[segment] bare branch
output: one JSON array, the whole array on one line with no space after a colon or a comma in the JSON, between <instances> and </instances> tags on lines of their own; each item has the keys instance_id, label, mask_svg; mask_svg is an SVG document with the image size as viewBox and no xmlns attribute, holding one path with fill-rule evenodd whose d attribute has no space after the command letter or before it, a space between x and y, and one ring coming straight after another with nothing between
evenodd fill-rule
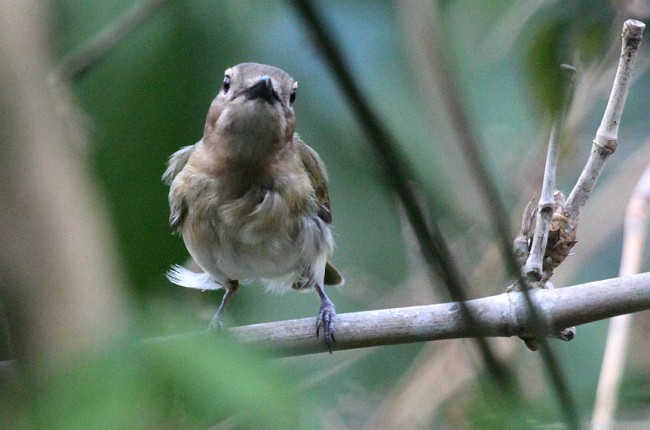
<instances>
[{"instance_id":1,"label":"bare branch","mask_svg":"<svg viewBox=\"0 0 650 430\"><path fill-rule=\"evenodd\" d=\"M622 51L615 79L608 103L599 128L594 139L591 153L587 163L576 184L568 198L563 210L569 219L570 226L574 229L578 226L580 210L588 198L599 176L603 166L608 157L615 151L617 145L618 129L621 117L630 85L632 70L645 26L642 22L634 20L627 20L624 24L622 35Z\"/></svg>"},{"instance_id":2,"label":"bare branch","mask_svg":"<svg viewBox=\"0 0 650 430\"><path fill-rule=\"evenodd\" d=\"M627 314L613 318L610 322L601 371L597 390L592 422L592 430L603 430L610 429L614 421L614 415L617 407L619 391L629 344L629 338L632 315ZM620 270L620 276L630 275L636 273L640 270L645 245L650 208L650 164L640 179L630 200L626 214L624 239Z\"/></svg>"},{"instance_id":3,"label":"bare branch","mask_svg":"<svg viewBox=\"0 0 650 430\"><path fill-rule=\"evenodd\" d=\"M555 189L557 165L559 148L559 141L572 91L572 84L576 70L570 65L561 65L562 70L565 71L565 92L560 110L557 115L550 135L541 194L537 211L537 216L530 254L524 267L524 271L529 281L538 282L543 279L543 262L552 218L556 208Z\"/></svg>"},{"instance_id":4,"label":"bare branch","mask_svg":"<svg viewBox=\"0 0 650 430\"><path fill-rule=\"evenodd\" d=\"M524 336L531 337L533 328L528 307L522 292L513 292L467 301L466 306L480 324L472 324L461 314L459 304L454 302L441 304L343 314L337 315L337 340L332 349L341 350L455 338ZM565 327L593 322L618 315L650 309L650 273L627 277L617 278L553 290L537 289L528 292L547 328L544 336L554 337ZM298 319L230 328L228 332L245 343L257 346L283 356L289 356L328 352L326 344L315 336L315 318ZM148 342L173 342L183 340L185 335L153 339ZM193 335L210 339L215 335L206 332Z\"/></svg>"}]
</instances>

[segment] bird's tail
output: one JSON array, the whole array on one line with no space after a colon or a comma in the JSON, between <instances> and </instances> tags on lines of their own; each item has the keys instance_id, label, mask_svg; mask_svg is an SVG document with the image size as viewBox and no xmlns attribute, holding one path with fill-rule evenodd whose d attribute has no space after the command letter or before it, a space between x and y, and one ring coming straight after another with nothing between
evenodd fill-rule
<instances>
[{"instance_id":1,"label":"bird's tail","mask_svg":"<svg viewBox=\"0 0 650 430\"><path fill-rule=\"evenodd\" d=\"M204 272L198 273L193 272L179 265L172 265L170 269L166 274L167 279L171 282L177 285L189 288L204 290L215 290L223 288L223 286L214 280L209 274Z\"/></svg>"}]
</instances>

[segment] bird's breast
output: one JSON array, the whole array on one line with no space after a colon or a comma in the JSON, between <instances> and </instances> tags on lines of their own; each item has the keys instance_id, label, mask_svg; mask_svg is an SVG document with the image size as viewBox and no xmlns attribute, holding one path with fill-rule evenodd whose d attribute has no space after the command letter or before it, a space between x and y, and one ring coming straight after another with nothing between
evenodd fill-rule
<instances>
[{"instance_id":1,"label":"bird's breast","mask_svg":"<svg viewBox=\"0 0 650 430\"><path fill-rule=\"evenodd\" d=\"M331 235L326 225L321 226L316 214L317 208L312 198L305 196L305 202L296 202L296 197L279 191L255 186L242 196L234 199L207 198L205 207L191 209L182 232L186 246L197 263L207 272L223 273L231 279L269 278L281 276L291 272L301 272L305 262L319 257L331 249Z\"/></svg>"}]
</instances>

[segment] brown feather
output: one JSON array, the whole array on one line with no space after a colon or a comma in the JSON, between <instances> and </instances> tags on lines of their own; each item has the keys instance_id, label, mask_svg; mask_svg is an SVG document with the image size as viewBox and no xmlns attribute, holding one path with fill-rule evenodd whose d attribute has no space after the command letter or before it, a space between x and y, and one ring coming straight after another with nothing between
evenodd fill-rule
<instances>
[{"instance_id":1,"label":"brown feather","mask_svg":"<svg viewBox=\"0 0 650 430\"><path fill-rule=\"evenodd\" d=\"M327 261L325 269L324 284L327 285L344 285L344 280L342 276L334 266L331 262Z\"/></svg>"},{"instance_id":2,"label":"brown feather","mask_svg":"<svg viewBox=\"0 0 650 430\"><path fill-rule=\"evenodd\" d=\"M326 171L323 163L315 151L301 140L297 136L295 140L296 147L312 185L319 208L318 213L319 218L328 224L332 223L332 218L330 202L328 190L328 180Z\"/></svg>"}]
</instances>

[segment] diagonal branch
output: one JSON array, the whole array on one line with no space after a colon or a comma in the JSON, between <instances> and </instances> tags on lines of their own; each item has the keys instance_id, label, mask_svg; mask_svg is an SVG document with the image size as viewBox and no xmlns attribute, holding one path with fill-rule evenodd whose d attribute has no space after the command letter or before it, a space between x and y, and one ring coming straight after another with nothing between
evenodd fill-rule
<instances>
[{"instance_id":1,"label":"diagonal branch","mask_svg":"<svg viewBox=\"0 0 650 430\"><path fill-rule=\"evenodd\" d=\"M161 9L168 0L141 0L114 22L91 38L86 45L66 56L51 74L50 78L53 82L68 81L77 78L87 71L99 60L111 50L127 35L137 28L137 26Z\"/></svg>"},{"instance_id":2,"label":"diagonal branch","mask_svg":"<svg viewBox=\"0 0 650 430\"><path fill-rule=\"evenodd\" d=\"M330 67L359 121L362 128L371 142L386 173L386 177L400 200L421 248L423 256L431 273L440 276L444 282L453 300L457 301L460 311L466 319L479 324L465 305L467 283L453 258L441 232L434 220L428 220L420 207L418 199L412 185L413 175L400 152L395 138L384 126L364 96L360 87L354 79L329 28L317 13L311 1L305 0L291 0L292 5L314 34L317 46ZM492 376L504 383L502 387L510 387L512 382L510 372L497 358L485 340L478 336L476 343Z\"/></svg>"},{"instance_id":3,"label":"diagonal branch","mask_svg":"<svg viewBox=\"0 0 650 430\"><path fill-rule=\"evenodd\" d=\"M496 186L481 155L479 139L473 131L473 125L462 101L461 93L453 76L451 62L447 57L447 51L435 29L442 27L436 16L433 16L435 28L431 27L429 39L433 53L432 58L439 59L433 66L436 71L435 75L443 97L443 103L449 114L451 124L457 136L467 163L471 167L470 171L484 201L484 205L490 216L507 270L516 280L515 284L521 292L536 330L532 330L530 338L534 339L535 349L539 348L551 385L557 394L558 402L568 424L573 428L579 428L576 403L570 393L557 359L542 334L546 330L528 291L526 281L521 273L515 253L510 244L510 231L507 221L506 211ZM528 346L532 345L531 341L527 341Z\"/></svg>"},{"instance_id":4,"label":"diagonal branch","mask_svg":"<svg viewBox=\"0 0 650 430\"><path fill-rule=\"evenodd\" d=\"M631 84L631 75L645 26L642 22L630 19L624 23L622 34L622 50L615 79L607 106L594 140L590 156L586 165L564 206L564 212L569 219L570 228L576 229L579 221L580 210L587 200L598 178L606 160L616 150L620 121L628 92Z\"/></svg>"}]
</instances>

